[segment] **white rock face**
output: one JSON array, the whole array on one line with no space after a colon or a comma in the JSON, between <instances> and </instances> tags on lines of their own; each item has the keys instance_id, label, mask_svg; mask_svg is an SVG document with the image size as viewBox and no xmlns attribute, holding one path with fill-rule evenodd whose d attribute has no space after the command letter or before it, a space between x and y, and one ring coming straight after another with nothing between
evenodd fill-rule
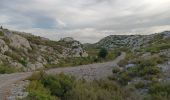
<instances>
[{"instance_id":1,"label":"white rock face","mask_svg":"<svg viewBox=\"0 0 170 100\"><path fill-rule=\"evenodd\" d=\"M88 57L88 55L83 48L81 43L79 41L75 41L73 38L67 37L68 38L61 39L61 41L70 42L71 43L69 48L64 48L62 52L62 55L59 55L59 57L65 57L63 58L68 57Z\"/></svg>"},{"instance_id":2,"label":"white rock face","mask_svg":"<svg viewBox=\"0 0 170 100\"><path fill-rule=\"evenodd\" d=\"M2 54L7 51L8 51L9 48L4 41L5 40L0 39L0 51Z\"/></svg>"},{"instance_id":3,"label":"white rock face","mask_svg":"<svg viewBox=\"0 0 170 100\"><path fill-rule=\"evenodd\" d=\"M25 38L19 35L14 34L10 32L6 32L6 35L10 41L10 45L16 48L20 48L24 47L31 50L32 49L28 40Z\"/></svg>"},{"instance_id":4,"label":"white rock face","mask_svg":"<svg viewBox=\"0 0 170 100\"><path fill-rule=\"evenodd\" d=\"M75 47L72 51L73 57L87 57L89 55L80 47L76 48Z\"/></svg>"}]
</instances>

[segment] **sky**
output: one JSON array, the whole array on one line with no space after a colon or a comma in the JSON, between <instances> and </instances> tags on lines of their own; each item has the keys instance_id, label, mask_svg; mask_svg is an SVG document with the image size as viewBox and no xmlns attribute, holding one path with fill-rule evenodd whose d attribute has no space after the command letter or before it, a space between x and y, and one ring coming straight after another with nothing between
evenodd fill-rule
<instances>
[{"instance_id":1,"label":"sky","mask_svg":"<svg viewBox=\"0 0 170 100\"><path fill-rule=\"evenodd\" d=\"M149 34L163 31L170 30L170 0L0 0L0 25L6 28L14 30L27 32L54 40L58 40L64 37L72 37L77 40L81 41L83 43L94 43L98 41L104 37L109 35L122 34Z\"/></svg>"}]
</instances>

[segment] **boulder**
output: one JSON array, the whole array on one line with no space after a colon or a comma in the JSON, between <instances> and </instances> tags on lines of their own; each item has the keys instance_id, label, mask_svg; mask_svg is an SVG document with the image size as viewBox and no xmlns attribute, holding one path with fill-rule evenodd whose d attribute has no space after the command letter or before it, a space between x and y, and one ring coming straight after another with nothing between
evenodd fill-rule
<instances>
[{"instance_id":1,"label":"boulder","mask_svg":"<svg viewBox=\"0 0 170 100\"><path fill-rule=\"evenodd\" d=\"M43 65L47 64L46 58L45 60L42 56L38 56L37 59L37 61L43 64Z\"/></svg>"},{"instance_id":2,"label":"boulder","mask_svg":"<svg viewBox=\"0 0 170 100\"><path fill-rule=\"evenodd\" d=\"M10 42L10 46L12 46L16 48L20 48L24 47L28 49L32 50L32 49L28 40L25 38L19 35L15 34L14 34L11 32L7 32L9 31L5 32L5 34L9 40Z\"/></svg>"},{"instance_id":3,"label":"boulder","mask_svg":"<svg viewBox=\"0 0 170 100\"><path fill-rule=\"evenodd\" d=\"M29 62L27 65L27 66L30 70L34 70L39 69L44 67L43 64L38 62L34 63Z\"/></svg>"},{"instance_id":4,"label":"boulder","mask_svg":"<svg viewBox=\"0 0 170 100\"><path fill-rule=\"evenodd\" d=\"M14 67L21 68L23 67L23 65L17 62L11 62L11 64L10 65Z\"/></svg>"},{"instance_id":5,"label":"boulder","mask_svg":"<svg viewBox=\"0 0 170 100\"><path fill-rule=\"evenodd\" d=\"M0 40L0 51L3 55L6 51L10 50L9 49L8 45L6 45L5 41L1 39Z\"/></svg>"}]
</instances>

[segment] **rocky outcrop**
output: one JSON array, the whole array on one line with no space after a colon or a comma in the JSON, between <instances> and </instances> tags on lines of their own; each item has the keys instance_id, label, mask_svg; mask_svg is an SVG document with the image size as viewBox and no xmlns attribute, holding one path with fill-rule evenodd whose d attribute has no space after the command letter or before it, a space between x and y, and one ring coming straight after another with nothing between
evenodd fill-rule
<instances>
[{"instance_id":1,"label":"rocky outcrop","mask_svg":"<svg viewBox=\"0 0 170 100\"><path fill-rule=\"evenodd\" d=\"M119 47L132 47L135 51L135 49L139 49L139 48L147 46L149 42L153 39L153 36L151 35L113 35L106 37L98 42L99 43L94 44L98 47L102 47L110 49L113 49Z\"/></svg>"},{"instance_id":2,"label":"rocky outcrop","mask_svg":"<svg viewBox=\"0 0 170 100\"><path fill-rule=\"evenodd\" d=\"M133 50L137 50L142 48L146 48L150 46L151 44L155 44L153 43L159 41L157 40L161 38L162 39L169 39L170 37L170 31L166 31L164 32L155 34L147 35L111 35L106 37L102 39L98 42L94 44L90 44L92 45L88 44L88 45L86 44L85 43L86 48L91 47L101 47L109 49L114 49L120 47L118 48L123 47L128 47L132 49Z\"/></svg>"},{"instance_id":3,"label":"rocky outcrop","mask_svg":"<svg viewBox=\"0 0 170 100\"><path fill-rule=\"evenodd\" d=\"M25 71L27 71L39 69L43 68L48 65L48 66L52 65L56 65L61 60L59 59L70 57L87 57L88 55L83 48L82 44L78 41L74 40L73 38L69 37L64 38L59 41L52 41L48 39L37 36L32 35L28 33L13 31L12 31L5 29L0 29L1 34L0 35L0 64L5 64L5 65L14 67L21 68Z\"/></svg>"},{"instance_id":4,"label":"rocky outcrop","mask_svg":"<svg viewBox=\"0 0 170 100\"><path fill-rule=\"evenodd\" d=\"M26 48L31 50L32 49L28 40L25 38L19 35L13 33L9 31L5 31L5 35L9 40L10 44L9 45L15 48L19 48L18 49L22 48Z\"/></svg>"},{"instance_id":5,"label":"rocky outcrop","mask_svg":"<svg viewBox=\"0 0 170 100\"><path fill-rule=\"evenodd\" d=\"M82 46L84 46L78 41L77 41L70 37L67 37L60 40L61 41L68 43L69 43L69 48L64 49L63 52L63 56L66 55L70 57L87 57L88 55L85 50L84 50Z\"/></svg>"}]
</instances>

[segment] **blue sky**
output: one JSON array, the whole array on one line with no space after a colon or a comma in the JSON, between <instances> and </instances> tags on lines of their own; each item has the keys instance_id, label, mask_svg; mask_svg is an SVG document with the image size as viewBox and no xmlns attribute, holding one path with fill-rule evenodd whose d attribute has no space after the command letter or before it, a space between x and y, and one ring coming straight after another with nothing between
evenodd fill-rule
<instances>
[{"instance_id":1,"label":"blue sky","mask_svg":"<svg viewBox=\"0 0 170 100\"><path fill-rule=\"evenodd\" d=\"M84 43L92 43L96 42L102 38L109 35L114 34L149 34L166 30L170 30L170 0L0 0L0 24L7 28L14 30L23 31L55 40L65 37L73 37L78 40Z\"/></svg>"}]
</instances>

